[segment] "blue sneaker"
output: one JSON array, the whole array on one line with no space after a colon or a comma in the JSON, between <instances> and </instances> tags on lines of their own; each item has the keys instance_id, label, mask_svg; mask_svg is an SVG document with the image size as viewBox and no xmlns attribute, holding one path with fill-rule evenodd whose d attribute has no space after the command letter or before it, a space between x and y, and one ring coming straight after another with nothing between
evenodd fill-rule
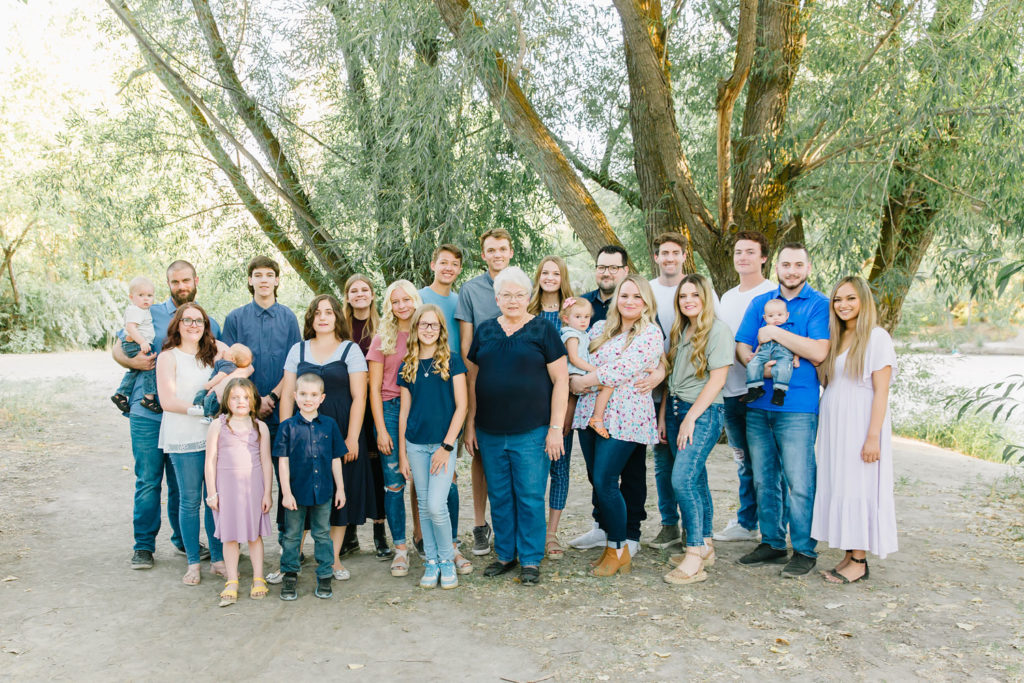
<instances>
[{"instance_id":1,"label":"blue sneaker","mask_svg":"<svg viewBox=\"0 0 1024 683\"><path fill-rule=\"evenodd\" d=\"M455 566L453 561L442 561L439 566L440 568L440 584L442 589L452 589L458 586L458 580Z\"/></svg>"},{"instance_id":2,"label":"blue sneaker","mask_svg":"<svg viewBox=\"0 0 1024 683\"><path fill-rule=\"evenodd\" d=\"M423 588L433 588L437 586L439 578L440 570L438 563L435 561L427 561L425 564L425 570L419 584Z\"/></svg>"}]
</instances>

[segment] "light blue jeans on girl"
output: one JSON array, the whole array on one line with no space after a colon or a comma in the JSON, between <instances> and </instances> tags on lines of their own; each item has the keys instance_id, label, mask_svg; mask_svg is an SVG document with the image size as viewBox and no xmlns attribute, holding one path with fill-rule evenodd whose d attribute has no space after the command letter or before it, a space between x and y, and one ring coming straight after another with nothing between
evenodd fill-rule
<instances>
[{"instance_id":1,"label":"light blue jeans on girl","mask_svg":"<svg viewBox=\"0 0 1024 683\"><path fill-rule=\"evenodd\" d=\"M674 457L671 480L677 502L682 513L682 521L688 547L704 546L704 539L712 536L713 503L709 487L706 465L707 459L722 433L724 421L724 405L712 404L697 418L692 439L684 448L678 449L677 442L681 424L692 404L671 396L666 417L667 440Z\"/></svg>"},{"instance_id":2,"label":"light blue jeans on girl","mask_svg":"<svg viewBox=\"0 0 1024 683\"><path fill-rule=\"evenodd\" d=\"M435 474L430 473L432 455L441 447L441 443L429 444L417 444L406 441L406 453L412 473L419 506L424 553L428 561L445 562L454 562L454 552L451 519L448 508L448 499L452 486L456 457L454 452L449 453L447 467Z\"/></svg>"}]
</instances>

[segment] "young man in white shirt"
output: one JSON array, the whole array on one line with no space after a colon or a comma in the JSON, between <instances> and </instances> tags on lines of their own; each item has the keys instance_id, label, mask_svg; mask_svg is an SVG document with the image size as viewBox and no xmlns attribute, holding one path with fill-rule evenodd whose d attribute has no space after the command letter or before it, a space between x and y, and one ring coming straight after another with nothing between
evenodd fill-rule
<instances>
[{"instance_id":1,"label":"young man in white shirt","mask_svg":"<svg viewBox=\"0 0 1024 683\"><path fill-rule=\"evenodd\" d=\"M726 527L712 537L717 541L755 541L759 539L756 494L746 434L746 405L738 399L746 393L746 375L744 365L736 359L729 372L723 392L725 405L725 430L737 464L739 481L739 506L736 517L731 520ZM751 301L757 296L774 290L776 285L764 277L762 269L767 259L768 242L761 232L741 231L735 236L733 254L734 267L740 279L740 284L722 295L718 315L735 334Z\"/></svg>"}]
</instances>

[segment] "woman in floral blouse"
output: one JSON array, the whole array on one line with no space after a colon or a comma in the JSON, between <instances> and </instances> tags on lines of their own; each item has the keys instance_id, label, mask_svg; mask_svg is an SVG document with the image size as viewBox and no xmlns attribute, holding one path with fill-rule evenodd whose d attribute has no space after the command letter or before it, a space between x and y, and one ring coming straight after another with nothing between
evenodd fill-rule
<instances>
[{"instance_id":1,"label":"woman in floral blouse","mask_svg":"<svg viewBox=\"0 0 1024 683\"><path fill-rule=\"evenodd\" d=\"M597 576L609 576L632 569L630 547L637 548L646 497L646 445L658 443L657 418L651 393L640 393L634 383L646 376L646 370L658 364L663 351L663 335L656 321L656 303L648 282L636 275L628 275L618 286L613 296L616 305L609 311L607 320L596 323L591 330L590 352L597 371L573 379L573 390L578 391L604 386L615 387L603 419L610 438L601 438L588 424L592 415L597 394L593 390L579 398L572 427L579 430L580 445L592 479L597 501L596 517L600 527L607 532L607 546L593 573Z\"/></svg>"}]
</instances>

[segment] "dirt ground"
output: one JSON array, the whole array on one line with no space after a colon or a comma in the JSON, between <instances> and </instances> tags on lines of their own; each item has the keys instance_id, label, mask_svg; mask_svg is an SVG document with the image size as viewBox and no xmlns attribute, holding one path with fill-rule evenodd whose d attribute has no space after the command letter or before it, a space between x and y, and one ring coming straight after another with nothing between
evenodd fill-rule
<instances>
[{"instance_id":1,"label":"dirt ground","mask_svg":"<svg viewBox=\"0 0 1024 683\"><path fill-rule=\"evenodd\" d=\"M158 539L155 569L131 572L133 475L127 423L107 400L120 375L104 352L0 357L0 679L234 679L246 677L301 680L330 676L351 680L494 680L524 681L736 679L858 680L959 679L1024 681L1024 482L1007 467L898 439L896 466L901 551L871 565L871 581L846 587L826 586L815 573L804 580L781 580L777 567L743 568L733 561L752 547L750 543L722 543L707 583L673 588L660 580L666 569L661 552L645 549L634 562L633 574L604 580L587 575L588 563L599 551L568 551L561 563L544 562L541 585L527 588L505 578L485 579L480 571L493 557L477 558L475 571L454 591L418 589L418 560L406 579L391 578L386 565L365 552L346 562L354 578L335 585L335 598L322 602L311 595L311 566L302 575L298 602L278 601L276 586L262 603L246 598L251 570L242 563L242 596L234 607L218 609L216 596L222 585L204 563L200 587L181 585L185 559L172 551L166 519ZM728 450L719 446L708 462L719 528L733 513L737 476ZM572 488L560 535L566 540L589 527L589 493L579 453L574 454ZM645 539L658 531L651 467ZM471 523L468 476L463 476L461 527L467 533ZM819 546L821 568L833 566L842 553ZM268 538L268 569L276 566L277 540ZM372 545L367 527L359 533L365 547Z\"/></svg>"}]
</instances>

